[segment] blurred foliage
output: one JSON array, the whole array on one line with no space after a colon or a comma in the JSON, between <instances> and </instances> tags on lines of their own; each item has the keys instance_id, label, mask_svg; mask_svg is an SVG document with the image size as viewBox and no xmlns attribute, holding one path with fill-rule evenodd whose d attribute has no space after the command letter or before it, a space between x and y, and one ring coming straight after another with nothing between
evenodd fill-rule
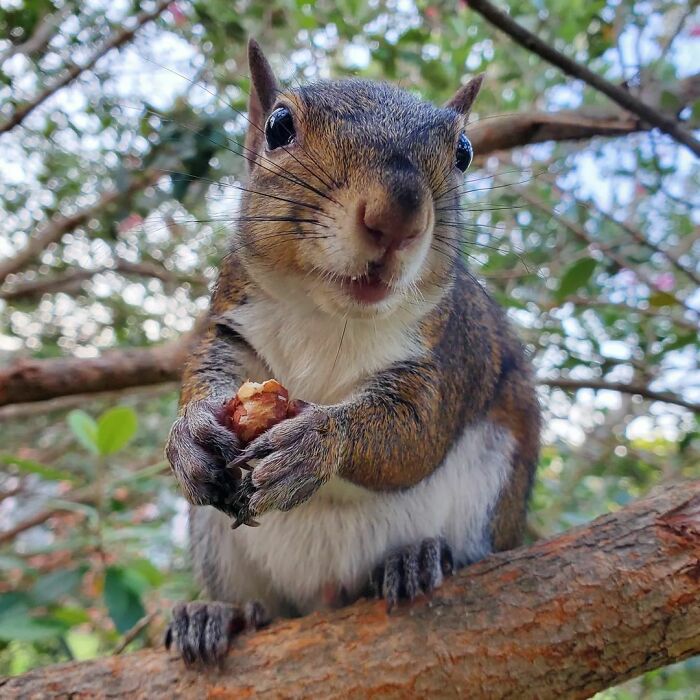
<instances>
[{"instance_id":1,"label":"blurred foliage","mask_svg":"<svg viewBox=\"0 0 700 700\"><path fill-rule=\"evenodd\" d=\"M275 0L264 4L232 0L179 1L121 50L110 53L0 139L4 162L0 182L0 259L24 248L28 235L57 217L91 206L104 192L118 191L116 201L51 245L0 289L0 363L25 357L94 356L105 349L159 343L188 330L207 303L209 288L234 217L245 164L241 145L248 88L244 39L257 36L285 83L346 74L389 79L432 100L443 103L468 74L487 71L487 86L478 99L475 120L510 111L570 109L607 104L602 96L567 78L487 25L462 4L420 0ZM513 318L531 348L540 376L629 382L697 401L700 394L697 339L700 293L686 269L698 275L698 163L667 138L653 133L528 147L478 160L465 178L466 256ZM176 409L176 387L164 386L114 395L57 399L46 405L0 408L0 531L8 532L37 516L49 515L0 544L0 673L19 673L38 665L113 652L121 636L148 612L166 611L173 600L197 595L184 557L186 510L162 459L162 448ZM541 393L548 427L532 508L531 532L541 536L590 520L670 480L700 477L698 425L687 409L614 392L582 389L572 396L552 388ZM662 0L542 0L509 3L511 14L550 43L613 81L660 91L696 70L700 18L696 4ZM58 77L70 62L80 63L147 3L53 0L0 1L0 122ZM700 682L698 659L649 674L601 695L606 698L688 698ZM40 47L30 47L48 16L60 12L58 26ZM162 616L128 645L158 644ZM132 188L137 178L156 168L168 173L153 186ZM700 122L699 103L685 113L693 127Z\"/></svg>"}]
</instances>

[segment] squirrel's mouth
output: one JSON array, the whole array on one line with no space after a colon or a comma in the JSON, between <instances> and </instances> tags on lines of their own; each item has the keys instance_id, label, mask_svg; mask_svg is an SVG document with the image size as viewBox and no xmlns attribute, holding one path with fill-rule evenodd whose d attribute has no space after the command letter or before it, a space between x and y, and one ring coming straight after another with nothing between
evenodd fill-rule
<instances>
[{"instance_id":1,"label":"squirrel's mouth","mask_svg":"<svg viewBox=\"0 0 700 700\"><path fill-rule=\"evenodd\" d=\"M382 279L381 272L381 268L371 268L369 271L362 275L341 278L340 283L342 289L351 297L355 300L363 304L371 304L379 302L385 299L391 292L391 287Z\"/></svg>"}]
</instances>

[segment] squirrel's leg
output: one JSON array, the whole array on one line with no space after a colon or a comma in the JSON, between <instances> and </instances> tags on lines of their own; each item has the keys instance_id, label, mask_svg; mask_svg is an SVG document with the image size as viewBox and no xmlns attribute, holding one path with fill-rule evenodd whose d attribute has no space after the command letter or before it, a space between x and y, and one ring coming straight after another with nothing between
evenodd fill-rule
<instances>
[{"instance_id":1,"label":"squirrel's leg","mask_svg":"<svg viewBox=\"0 0 700 700\"><path fill-rule=\"evenodd\" d=\"M391 610L401 599L412 600L421 594L428 594L441 585L444 577L452 574L454 567L452 550L443 538L426 538L422 542L399 549L388 556L370 575L369 594L386 600L387 608Z\"/></svg>"},{"instance_id":2,"label":"squirrel's leg","mask_svg":"<svg viewBox=\"0 0 700 700\"><path fill-rule=\"evenodd\" d=\"M228 603L195 601L188 603L180 603L173 608L171 622L166 630L165 645L169 651L172 647L177 651L187 665L221 665L234 638L244 631L259 629L268 624L270 620L263 606L257 602L250 602L243 606Z\"/></svg>"}]
</instances>

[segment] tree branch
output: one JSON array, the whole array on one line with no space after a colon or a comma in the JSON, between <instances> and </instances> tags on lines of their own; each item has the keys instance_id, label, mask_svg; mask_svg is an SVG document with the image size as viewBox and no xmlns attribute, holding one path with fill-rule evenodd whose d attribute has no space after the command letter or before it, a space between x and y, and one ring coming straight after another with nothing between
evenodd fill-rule
<instances>
[{"instance_id":1,"label":"tree branch","mask_svg":"<svg viewBox=\"0 0 700 700\"><path fill-rule=\"evenodd\" d=\"M676 395L666 392L658 392L641 385L632 385L622 382L611 382L604 380L588 379L578 380L559 377L551 379L541 379L537 381L540 385L575 391L579 389L610 390L632 395L638 395L650 400L674 404L688 409L700 414L700 404L687 401Z\"/></svg>"},{"instance_id":2,"label":"tree branch","mask_svg":"<svg viewBox=\"0 0 700 700\"><path fill-rule=\"evenodd\" d=\"M243 637L235 646L222 672L185 671L182 663L160 650L38 669L0 682L4 696L53 698L70 694L93 697L266 697L372 698L377 697L504 698L583 697L648 671L700 653L700 481L676 485L585 526L530 547L491 556L449 579L432 597L387 615L383 602L362 602L348 608L277 623L267 630Z\"/></svg>"},{"instance_id":3,"label":"tree branch","mask_svg":"<svg viewBox=\"0 0 700 700\"><path fill-rule=\"evenodd\" d=\"M12 57L18 54L22 54L28 57L41 50L48 45L55 35L58 28L63 21L74 9L71 3L67 2L64 6L54 13L45 15L39 23L31 37L24 42L10 46L5 52L0 55L0 66Z\"/></svg>"},{"instance_id":4,"label":"tree branch","mask_svg":"<svg viewBox=\"0 0 700 700\"><path fill-rule=\"evenodd\" d=\"M626 90L611 83L558 51L525 29L506 14L486 0L465 0L467 5L509 36L517 43L559 68L567 74L583 81L603 93L623 108L635 114L650 125L656 127L690 149L695 155L700 156L700 141L694 138L691 133L682 128L677 121L638 99Z\"/></svg>"},{"instance_id":5,"label":"tree branch","mask_svg":"<svg viewBox=\"0 0 700 700\"><path fill-rule=\"evenodd\" d=\"M45 249L49 245L60 240L64 235L92 218L97 216L122 197L130 195L156 182L161 176L160 171L150 171L140 176L134 178L127 188L123 191L117 189L104 193L95 204L70 215L62 216L50 221L42 228L30 236L25 247L19 251L12 257L0 262L0 286L9 275L19 271Z\"/></svg>"},{"instance_id":6,"label":"tree branch","mask_svg":"<svg viewBox=\"0 0 700 700\"><path fill-rule=\"evenodd\" d=\"M555 189L560 196L568 198L578 206L582 207L588 212L595 212L621 229L626 233L639 245L646 247L662 256L676 268L696 284L700 286L700 277L693 269L681 262L679 258L670 251L652 242L641 232L625 221L620 220L610 213L600 208L592 201L583 201L570 192L564 190L550 178L546 178L546 182Z\"/></svg>"},{"instance_id":7,"label":"tree branch","mask_svg":"<svg viewBox=\"0 0 700 700\"><path fill-rule=\"evenodd\" d=\"M72 269L60 275L52 276L40 276L35 279L23 279L4 290L0 290L0 299L11 302L36 300L44 294L62 292L68 294L78 293L82 288L83 283L98 274L105 272L113 272L128 276L155 278L166 284L183 284L188 283L194 286L207 287L208 281L203 275L188 275L169 270L164 266L148 262L132 262L118 258L113 266L102 266L92 269Z\"/></svg>"},{"instance_id":8,"label":"tree branch","mask_svg":"<svg viewBox=\"0 0 700 700\"><path fill-rule=\"evenodd\" d=\"M4 122L0 124L0 135L9 131L21 123L26 117L51 96L70 83L84 72L90 70L97 62L101 58L113 49L117 48L129 42L139 29L159 16L173 0L159 0L153 10L149 12L141 12L136 16L132 27L123 29L113 34L93 53L84 65L71 64L65 74L55 82L48 86L30 102L16 109L14 113Z\"/></svg>"},{"instance_id":9,"label":"tree branch","mask_svg":"<svg viewBox=\"0 0 700 700\"><path fill-rule=\"evenodd\" d=\"M193 336L191 332L177 340L158 346L110 351L97 358L63 358L47 360L21 359L5 369L0 369L0 406L16 403L33 402L67 395L101 392L162 383L179 379Z\"/></svg>"},{"instance_id":10,"label":"tree branch","mask_svg":"<svg viewBox=\"0 0 700 700\"><path fill-rule=\"evenodd\" d=\"M684 300L670 292L659 288L658 283L639 267L631 264L616 251L617 246L606 245L594 239L583 227L552 209L544 202L530 192L521 189L517 192L523 199L546 215L563 225L590 248L599 250L620 269L627 269L632 270L639 280L652 289L664 292L676 304L698 317L700 312L693 308Z\"/></svg>"}]
</instances>

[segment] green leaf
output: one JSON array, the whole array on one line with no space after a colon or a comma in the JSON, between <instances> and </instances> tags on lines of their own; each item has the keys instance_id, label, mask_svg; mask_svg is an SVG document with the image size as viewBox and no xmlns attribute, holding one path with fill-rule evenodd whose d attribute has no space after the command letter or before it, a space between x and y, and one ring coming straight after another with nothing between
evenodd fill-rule
<instances>
[{"instance_id":1,"label":"green leaf","mask_svg":"<svg viewBox=\"0 0 700 700\"><path fill-rule=\"evenodd\" d=\"M135 434L138 425L137 417L133 409L126 407L115 407L102 414L97 423L97 447L101 455L107 455L118 451L128 444Z\"/></svg>"},{"instance_id":2,"label":"green leaf","mask_svg":"<svg viewBox=\"0 0 700 700\"><path fill-rule=\"evenodd\" d=\"M120 567L108 567L105 577L104 597L110 616L119 632L123 633L129 630L146 613L141 600L140 593L134 584L133 577L128 576L126 570Z\"/></svg>"},{"instance_id":3,"label":"green leaf","mask_svg":"<svg viewBox=\"0 0 700 700\"><path fill-rule=\"evenodd\" d=\"M94 454L99 454L98 441L97 443L98 429L97 424L91 416L81 410L77 409L70 412L67 417L68 424L78 441L81 445Z\"/></svg>"},{"instance_id":4,"label":"green leaf","mask_svg":"<svg viewBox=\"0 0 700 700\"><path fill-rule=\"evenodd\" d=\"M62 634L67 627L59 621L48 618L29 618L26 610L14 609L0 617L0 640L7 642L14 641L26 641L30 642L39 641L56 637Z\"/></svg>"},{"instance_id":5,"label":"green leaf","mask_svg":"<svg viewBox=\"0 0 700 700\"><path fill-rule=\"evenodd\" d=\"M139 576L143 578L151 587L159 587L165 580L166 576L149 561L145 559L140 559L130 563L129 568L132 571L137 572Z\"/></svg>"},{"instance_id":6,"label":"green leaf","mask_svg":"<svg viewBox=\"0 0 700 700\"><path fill-rule=\"evenodd\" d=\"M36 602L43 604L57 601L61 598L70 594L79 586L85 571L85 567L81 567L73 569L53 572L40 578L34 585L31 591L32 596Z\"/></svg>"},{"instance_id":7,"label":"green leaf","mask_svg":"<svg viewBox=\"0 0 700 700\"><path fill-rule=\"evenodd\" d=\"M649 296L649 304L653 307L658 308L668 306L676 305L677 301L674 296L666 292L656 290Z\"/></svg>"},{"instance_id":8,"label":"green leaf","mask_svg":"<svg viewBox=\"0 0 700 700\"><path fill-rule=\"evenodd\" d=\"M597 262L591 258L584 258L570 265L563 275L560 281L559 287L555 294L558 300L562 300L582 287L590 280L594 272Z\"/></svg>"},{"instance_id":9,"label":"green leaf","mask_svg":"<svg viewBox=\"0 0 700 700\"><path fill-rule=\"evenodd\" d=\"M25 612L28 608L29 599L25 592L12 591L0 595L0 618L15 611L20 610Z\"/></svg>"},{"instance_id":10,"label":"green leaf","mask_svg":"<svg viewBox=\"0 0 700 700\"><path fill-rule=\"evenodd\" d=\"M52 610L51 614L51 618L69 627L85 623L90 621L90 615L82 608L71 606L64 606Z\"/></svg>"},{"instance_id":11,"label":"green leaf","mask_svg":"<svg viewBox=\"0 0 700 700\"><path fill-rule=\"evenodd\" d=\"M9 466L14 466L20 471L24 473L30 473L38 475L47 480L60 481L76 481L76 476L67 471L58 469L44 465L32 460L15 457L11 455L0 455L0 462Z\"/></svg>"}]
</instances>

